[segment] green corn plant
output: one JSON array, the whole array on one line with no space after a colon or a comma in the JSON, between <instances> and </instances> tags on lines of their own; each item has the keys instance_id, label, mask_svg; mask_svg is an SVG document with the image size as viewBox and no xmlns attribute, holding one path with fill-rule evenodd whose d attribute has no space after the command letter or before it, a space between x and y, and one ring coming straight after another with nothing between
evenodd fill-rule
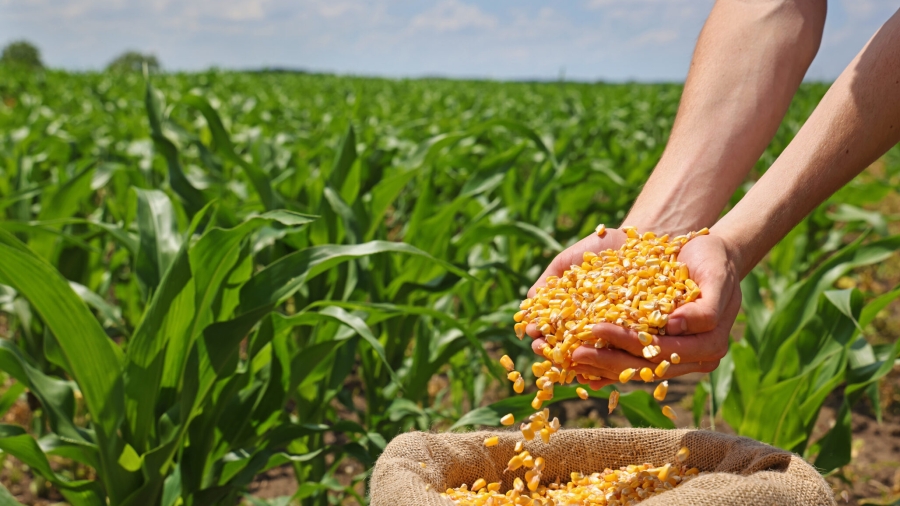
<instances>
[{"instance_id":1,"label":"green corn plant","mask_svg":"<svg viewBox=\"0 0 900 506\"><path fill-rule=\"evenodd\" d=\"M895 289L866 303L858 289L833 290L835 281L854 268L880 262L892 256L900 246L900 236L865 242L863 236L824 260L806 276L792 283L770 283L762 268L757 268L742 283L746 327L742 340L732 343L719 368L710 375L709 385L701 387L700 398L709 391L712 415L719 413L737 433L816 458L815 463L824 473L850 462L849 410L867 390L890 370L900 351L898 343L873 348L861 333L880 310L900 295L900 290ZM810 440L818 415L827 396L843 384L844 400L836 425L813 445ZM774 308L769 310L760 295L760 288L766 286L774 298Z\"/></svg>"}]
</instances>

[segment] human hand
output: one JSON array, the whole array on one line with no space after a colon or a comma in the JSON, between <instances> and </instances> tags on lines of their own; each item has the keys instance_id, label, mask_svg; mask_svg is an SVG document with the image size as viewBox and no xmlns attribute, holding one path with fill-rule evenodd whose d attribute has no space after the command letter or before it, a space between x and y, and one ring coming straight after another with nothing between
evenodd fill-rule
<instances>
[{"instance_id":1,"label":"human hand","mask_svg":"<svg viewBox=\"0 0 900 506\"><path fill-rule=\"evenodd\" d=\"M715 369L727 351L729 333L740 307L741 299L739 271L728 254L725 242L715 234L695 237L679 252L679 260L687 264L692 278L701 289L701 297L676 309L670 316L664 336L653 336L653 343L661 347L661 353L649 361L642 356L643 344L638 340L636 332L613 324L604 323L593 326L594 335L609 343L611 348L580 347L573 352L573 362L580 364L574 368L579 374L579 381L596 389L616 382L621 371L627 368L640 369L647 366L653 369L663 360L671 361L672 352L681 356L680 364L671 364L662 380L692 372L709 372ZM539 355L544 343L537 328L528 334L536 338L532 347ZM586 375L604 379L588 381Z\"/></svg>"}]
</instances>

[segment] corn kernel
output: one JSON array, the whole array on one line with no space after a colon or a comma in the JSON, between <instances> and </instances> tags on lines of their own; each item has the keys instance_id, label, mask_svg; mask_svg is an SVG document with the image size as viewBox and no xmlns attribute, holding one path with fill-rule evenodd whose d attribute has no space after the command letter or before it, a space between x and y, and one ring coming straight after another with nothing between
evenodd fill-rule
<instances>
[{"instance_id":1,"label":"corn kernel","mask_svg":"<svg viewBox=\"0 0 900 506\"><path fill-rule=\"evenodd\" d=\"M651 344L652 342L652 335L651 335L647 332L639 332L638 334L638 338L642 345L646 346Z\"/></svg>"},{"instance_id":2,"label":"corn kernel","mask_svg":"<svg viewBox=\"0 0 900 506\"><path fill-rule=\"evenodd\" d=\"M491 436L493 437L486 438L484 441L484 446L486 447L490 447L497 446L499 443L499 437L497 436Z\"/></svg>"},{"instance_id":3,"label":"corn kernel","mask_svg":"<svg viewBox=\"0 0 900 506\"><path fill-rule=\"evenodd\" d=\"M619 376L619 381L622 383L627 383L634 375L636 371L632 368L627 368L622 371Z\"/></svg>"},{"instance_id":4,"label":"corn kernel","mask_svg":"<svg viewBox=\"0 0 900 506\"><path fill-rule=\"evenodd\" d=\"M474 482L471 490L476 492L482 489L483 488L487 485L486 480L482 479L484 478L479 478Z\"/></svg>"},{"instance_id":5,"label":"corn kernel","mask_svg":"<svg viewBox=\"0 0 900 506\"><path fill-rule=\"evenodd\" d=\"M653 381L654 377L653 372L649 367L645 367L640 370L640 375L641 379L645 382L649 382Z\"/></svg>"},{"instance_id":6,"label":"corn kernel","mask_svg":"<svg viewBox=\"0 0 900 506\"><path fill-rule=\"evenodd\" d=\"M509 372L512 372L514 369L514 364L511 358L507 355L503 355L500 360L501 365Z\"/></svg>"},{"instance_id":7,"label":"corn kernel","mask_svg":"<svg viewBox=\"0 0 900 506\"><path fill-rule=\"evenodd\" d=\"M512 371L508 373L507 377L509 381L514 382L520 378L521 374L517 371Z\"/></svg>"},{"instance_id":8,"label":"corn kernel","mask_svg":"<svg viewBox=\"0 0 900 506\"><path fill-rule=\"evenodd\" d=\"M674 421L677 419L677 416L673 409L669 406L664 406L662 409L662 414Z\"/></svg>"},{"instance_id":9,"label":"corn kernel","mask_svg":"<svg viewBox=\"0 0 900 506\"><path fill-rule=\"evenodd\" d=\"M676 459L679 463L683 463L689 458L690 454L690 450L686 447L682 447L676 454Z\"/></svg>"},{"instance_id":10,"label":"corn kernel","mask_svg":"<svg viewBox=\"0 0 900 506\"><path fill-rule=\"evenodd\" d=\"M507 426L513 425L515 421L514 416L513 414L507 414L502 417L500 421L502 425Z\"/></svg>"},{"instance_id":11,"label":"corn kernel","mask_svg":"<svg viewBox=\"0 0 900 506\"><path fill-rule=\"evenodd\" d=\"M515 381L513 386L513 390L517 393L521 393L524 391L525 383L523 378L522 377L518 377Z\"/></svg>"},{"instance_id":12,"label":"corn kernel","mask_svg":"<svg viewBox=\"0 0 900 506\"><path fill-rule=\"evenodd\" d=\"M670 364L668 361L664 360L658 364L654 372L657 377L664 377L669 368Z\"/></svg>"},{"instance_id":13,"label":"corn kernel","mask_svg":"<svg viewBox=\"0 0 900 506\"><path fill-rule=\"evenodd\" d=\"M655 389L653 395L656 400L660 402L664 401L667 394L668 388L668 381L662 381Z\"/></svg>"},{"instance_id":14,"label":"corn kernel","mask_svg":"<svg viewBox=\"0 0 900 506\"><path fill-rule=\"evenodd\" d=\"M589 394L588 393L584 388L578 387L577 389L576 387L576 392L579 398L583 400L585 400L589 398Z\"/></svg>"},{"instance_id":15,"label":"corn kernel","mask_svg":"<svg viewBox=\"0 0 900 506\"><path fill-rule=\"evenodd\" d=\"M619 398L620 395L618 391L614 390L610 394L608 404L608 411L610 414L614 411L618 404Z\"/></svg>"},{"instance_id":16,"label":"corn kernel","mask_svg":"<svg viewBox=\"0 0 900 506\"><path fill-rule=\"evenodd\" d=\"M606 232L606 228L604 224L600 224L595 228L595 232L598 237L602 237L604 236Z\"/></svg>"},{"instance_id":17,"label":"corn kernel","mask_svg":"<svg viewBox=\"0 0 900 506\"><path fill-rule=\"evenodd\" d=\"M671 363L675 364L679 364L681 360L680 356L676 353L672 353L670 357Z\"/></svg>"}]
</instances>

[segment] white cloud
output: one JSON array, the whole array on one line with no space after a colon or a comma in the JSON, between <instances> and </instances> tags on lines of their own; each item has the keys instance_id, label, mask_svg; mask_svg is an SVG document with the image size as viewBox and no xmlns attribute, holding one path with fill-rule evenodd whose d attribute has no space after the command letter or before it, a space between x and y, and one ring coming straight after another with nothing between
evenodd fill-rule
<instances>
[{"instance_id":1,"label":"white cloud","mask_svg":"<svg viewBox=\"0 0 900 506\"><path fill-rule=\"evenodd\" d=\"M496 18L482 11L479 7L456 0L444 0L432 8L413 17L410 23L410 28L415 31L435 31L439 33L455 32L472 28L494 28L498 23Z\"/></svg>"},{"instance_id":2,"label":"white cloud","mask_svg":"<svg viewBox=\"0 0 900 506\"><path fill-rule=\"evenodd\" d=\"M655 29L646 31L633 38L629 43L639 47L650 46L657 46L669 43L679 38L679 31L672 29Z\"/></svg>"}]
</instances>

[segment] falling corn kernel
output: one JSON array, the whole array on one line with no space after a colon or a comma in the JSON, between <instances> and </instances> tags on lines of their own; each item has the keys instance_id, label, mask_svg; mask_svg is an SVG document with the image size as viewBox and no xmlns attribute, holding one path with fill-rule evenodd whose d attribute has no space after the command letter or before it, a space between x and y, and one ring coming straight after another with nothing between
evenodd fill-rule
<instances>
[{"instance_id":1,"label":"falling corn kernel","mask_svg":"<svg viewBox=\"0 0 900 506\"><path fill-rule=\"evenodd\" d=\"M491 436L493 437L486 438L484 441L484 446L486 447L490 447L497 446L499 443L499 437L497 436Z\"/></svg>"},{"instance_id":2,"label":"falling corn kernel","mask_svg":"<svg viewBox=\"0 0 900 506\"><path fill-rule=\"evenodd\" d=\"M653 372L649 367L645 367L640 370L640 375L641 379L645 382L649 382L653 381L654 377Z\"/></svg>"},{"instance_id":3,"label":"falling corn kernel","mask_svg":"<svg viewBox=\"0 0 900 506\"><path fill-rule=\"evenodd\" d=\"M658 364L654 372L657 377L664 377L669 368L670 364L668 361L664 360Z\"/></svg>"},{"instance_id":4,"label":"falling corn kernel","mask_svg":"<svg viewBox=\"0 0 900 506\"><path fill-rule=\"evenodd\" d=\"M595 228L595 232L598 237L600 237L604 236L606 232L606 228L604 224L600 224Z\"/></svg>"},{"instance_id":5,"label":"falling corn kernel","mask_svg":"<svg viewBox=\"0 0 900 506\"><path fill-rule=\"evenodd\" d=\"M677 419L677 416L673 409L669 406L663 406L662 411L663 415L674 421Z\"/></svg>"},{"instance_id":6,"label":"falling corn kernel","mask_svg":"<svg viewBox=\"0 0 900 506\"><path fill-rule=\"evenodd\" d=\"M518 441L515 446L514 451L516 453L518 453L522 451L524 446L524 444L522 441Z\"/></svg>"},{"instance_id":7,"label":"falling corn kernel","mask_svg":"<svg viewBox=\"0 0 900 506\"><path fill-rule=\"evenodd\" d=\"M657 401L662 402L665 398L667 394L668 388L668 381L663 381L656 387L654 391L653 396Z\"/></svg>"},{"instance_id":8,"label":"falling corn kernel","mask_svg":"<svg viewBox=\"0 0 900 506\"><path fill-rule=\"evenodd\" d=\"M531 403L532 408L538 411L541 407L543 402L542 399L536 396Z\"/></svg>"},{"instance_id":9,"label":"falling corn kernel","mask_svg":"<svg viewBox=\"0 0 900 506\"><path fill-rule=\"evenodd\" d=\"M675 364L679 364L681 360L680 356L676 353L672 353L670 357L671 363Z\"/></svg>"},{"instance_id":10,"label":"falling corn kernel","mask_svg":"<svg viewBox=\"0 0 900 506\"><path fill-rule=\"evenodd\" d=\"M512 457L508 463L507 470L510 471L514 471L522 467L523 463L523 458L517 455Z\"/></svg>"},{"instance_id":11,"label":"falling corn kernel","mask_svg":"<svg viewBox=\"0 0 900 506\"><path fill-rule=\"evenodd\" d=\"M514 382L520 378L521 378L521 374L517 371L512 371L507 374L508 381Z\"/></svg>"},{"instance_id":12,"label":"falling corn kernel","mask_svg":"<svg viewBox=\"0 0 900 506\"><path fill-rule=\"evenodd\" d=\"M610 394L608 404L608 411L610 414L614 411L618 404L620 394L617 390L613 390Z\"/></svg>"},{"instance_id":13,"label":"falling corn kernel","mask_svg":"<svg viewBox=\"0 0 900 506\"><path fill-rule=\"evenodd\" d=\"M517 393L521 393L524 391L525 383L523 378L522 377L518 377L515 381L513 386L513 390Z\"/></svg>"},{"instance_id":14,"label":"falling corn kernel","mask_svg":"<svg viewBox=\"0 0 900 506\"><path fill-rule=\"evenodd\" d=\"M422 468L426 468L426 464L423 462L419 462L419 463Z\"/></svg>"},{"instance_id":15,"label":"falling corn kernel","mask_svg":"<svg viewBox=\"0 0 900 506\"><path fill-rule=\"evenodd\" d=\"M521 433L523 434L523 438L527 441L533 440L535 436L534 432L531 428L530 424L524 424L520 429Z\"/></svg>"},{"instance_id":16,"label":"falling corn kernel","mask_svg":"<svg viewBox=\"0 0 900 506\"><path fill-rule=\"evenodd\" d=\"M686 447L682 447L676 454L676 460L680 463L684 463L689 458L690 454L690 450Z\"/></svg>"},{"instance_id":17,"label":"falling corn kernel","mask_svg":"<svg viewBox=\"0 0 900 506\"><path fill-rule=\"evenodd\" d=\"M541 429L540 434L541 438L545 444L549 444L550 440L551 433L549 429L550 428L544 427L546 428Z\"/></svg>"},{"instance_id":18,"label":"falling corn kernel","mask_svg":"<svg viewBox=\"0 0 900 506\"><path fill-rule=\"evenodd\" d=\"M589 398L589 394L588 393L584 388L578 387L577 389L576 387L576 392L579 398L583 400L585 400Z\"/></svg>"},{"instance_id":19,"label":"falling corn kernel","mask_svg":"<svg viewBox=\"0 0 900 506\"><path fill-rule=\"evenodd\" d=\"M473 484L471 490L475 492L477 492L483 488L487 486L486 480L482 478L478 478Z\"/></svg>"},{"instance_id":20,"label":"falling corn kernel","mask_svg":"<svg viewBox=\"0 0 900 506\"><path fill-rule=\"evenodd\" d=\"M503 355L500 360L501 365L509 372L512 372L514 369L514 364L511 358L507 355Z\"/></svg>"},{"instance_id":21,"label":"falling corn kernel","mask_svg":"<svg viewBox=\"0 0 900 506\"><path fill-rule=\"evenodd\" d=\"M622 371L619 376L619 381L622 383L627 383L631 379L632 379L636 371L632 368L627 368Z\"/></svg>"},{"instance_id":22,"label":"falling corn kernel","mask_svg":"<svg viewBox=\"0 0 900 506\"><path fill-rule=\"evenodd\" d=\"M509 426L514 424L515 422L514 415L512 414L508 414L503 416L500 420L501 424L505 426Z\"/></svg>"},{"instance_id":23,"label":"falling corn kernel","mask_svg":"<svg viewBox=\"0 0 900 506\"><path fill-rule=\"evenodd\" d=\"M642 350L643 358L651 359L655 357L660 354L661 348L657 345L651 345L653 344L645 346Z\"/></svg>"}]
</instances>

